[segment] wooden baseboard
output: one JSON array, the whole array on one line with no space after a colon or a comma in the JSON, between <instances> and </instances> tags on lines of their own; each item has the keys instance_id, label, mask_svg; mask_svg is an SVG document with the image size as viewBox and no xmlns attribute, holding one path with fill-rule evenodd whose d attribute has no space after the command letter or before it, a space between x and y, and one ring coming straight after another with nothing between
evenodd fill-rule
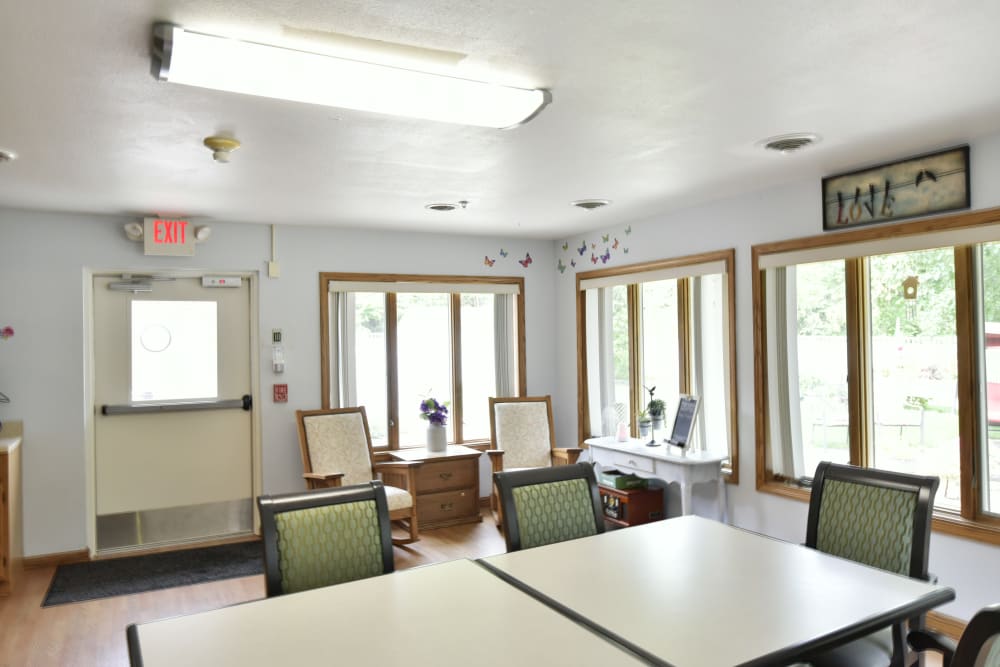
<instances>
[{"instance_id":1,"label":"wooden baseboard","mask_svg":"<svg viewBox=\"0 0 1000 667\"><path fill-rule=\"evenodd\" d=\"M28 557L24 558L23 564L25 569L40 568L65 564L84 562L88 562L90 558L89 552L86 548L74 551L65 552Z\"/></svg>"},{"instance_id":2,"label":"wooden baseboard","mask_svg":"<svg viewBox=\"0 0 1000 667\"><path fill-rule=\"evenodd\" d=\"M482 508L489 508L491 505L491 499L490 495L485 497L480 497L479 502L479 506Z\"/></svg>"},{"instance_id":3,"label":"wooden baseboard","mask_svg":"<svg viewBox=\"0 0 1000 667\"><path fill-rule=\"evenodd\" d=\"M926 616L926 624L929 629L939 632L957 641L960 637L966 626L966 622L956 618L938 612L930 611Z\"/></svg>"}]
</instances>

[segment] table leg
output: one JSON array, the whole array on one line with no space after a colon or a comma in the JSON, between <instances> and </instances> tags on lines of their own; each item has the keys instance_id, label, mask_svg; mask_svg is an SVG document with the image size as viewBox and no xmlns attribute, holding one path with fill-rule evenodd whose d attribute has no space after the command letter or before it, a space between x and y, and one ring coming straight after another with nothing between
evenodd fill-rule
<instances>
[{"instance_id":1,"label":"table leg","mask_svg":"<svg viewBox=\"0 0 1000 667\"><path fill-rule=\"evenodd\" d=\"M691 509L692 499L692 491L690 483L686 482L679 483L681 495L681 515L688 515L692 513Z\"/></svg>"}]
</instances>

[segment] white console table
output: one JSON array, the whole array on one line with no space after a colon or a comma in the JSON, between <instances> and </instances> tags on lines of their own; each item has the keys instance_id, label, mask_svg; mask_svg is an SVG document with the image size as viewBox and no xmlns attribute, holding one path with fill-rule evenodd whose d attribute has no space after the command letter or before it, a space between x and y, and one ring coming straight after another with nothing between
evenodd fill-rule
<instances>
[{"instance_id":1,"label":"white console table","mask_svg":"<svg viewBox=\"0 0 1000 667\"><path fill-rule=\"evenodd\" d=\"M631 438L623 442L611 436L588 439L584 441L592 453L592 460L603 467L612 467L644 477L653 477L678 484L681 492L681 515L692 514L692 488L694 484L711 482L717 484L717 502L720 521L728 522L725 482L721 470L721 463L729 457L698 451L690 452L664 444L649 447L644 440Z\"/></svg>"}]
</instances>

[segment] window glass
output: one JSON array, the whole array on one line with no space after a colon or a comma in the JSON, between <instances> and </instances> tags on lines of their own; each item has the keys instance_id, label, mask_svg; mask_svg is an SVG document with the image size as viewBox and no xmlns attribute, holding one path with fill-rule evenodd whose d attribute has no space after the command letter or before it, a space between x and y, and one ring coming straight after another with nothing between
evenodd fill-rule
<instances>
[{"instance_id":1,"label":"window glass","mask_svg":"<svg viewBox=\"0 0 1000 667\"><path fill-rule=\"evenodd\" d=\"M401 447L425 445L427 422L420 418L420 402L431 397L452 407L450 295L429 293L398 293L396 303L398 388L399 442ZM449 419L447 426L449 442L454 440L453 421Z\"/></svg>"},{"instance_id":2,"label":"window glass","mask_svg":"<svg viewBox=\"0 0 1000 667\"><path fill-rule=\"evenodd\" d=\"M799 423L793 438L798 438L802 444L800 475L811 476L821 461L849 463L848 406L845 263L841 260L798 265L787 272L794 274L794 307L795 316L794 367L789 370L789 377L797 381L790 395L798 397Z\"/></svg>"},{"instance_id":3,"label":"window glass","mask_svg":"<svg viewBox=\"0 0 1000 667\"><path fill-rule=\"evenodd\" d=\"M871 382L873 417L872 458L874 467L901 472L939 476L941 481L936 497L936 506L957 510L961 507L958 409L957 404L957 350L955 297L954 252L950 248L874 256L868 259L871 336Z\"/></svg>"},{"instance_id":4,"label":"window glass","mask_svg":"<svg viewBox=\"0 0 1000 667\"><path fill-rule=\"evenodd\" d=\"M649 397L648 390L655 387L654 399L664 400L665 412L670 414L676 405L680 386L677 280L671 279L640 284L642 321L641 332L643 404L642 409L648 405ZM656 436L658 440L669 435L658 432ZM662 428L669 428L671 424L665 424Z\"/></svg>"},{"instance_id":5,"label":"window glass","mask_svg":"<svg viewBox=\"0 0 1000 667\"><path fill-rule=\"evenodd\" d=\"M373 446L385 446L388 442L388 420L386 354L386 298L384 293L353 293L347 303L353 302L354 350L344 352L351 356L349 367L353 369L352 375L356 383L356 400L348 403L365 407Z\"/></svg>"},{"instance_id":6,"label":"window glass","mask_svg":"<svg viewBox=\"0 0 1000 667\"><path fill-rule=\"evenodd\" d=\"M218 367L217 304L213 301L157 301L133 300L131 310L131 401L159 401L213 399L218 397Z\"/></svg>"},{"instance_id":7,"label":"window glass","mask_svg":"<svg viewBox=\"0 0 1000 667\"><path fill-rule=\"evenodd\" d=\"M984 511L993 514L1000 514L1000 243L989 243L982 246L982 260L981 281L983 334L985 370L985 441L982 448L984 464L982 468L980 485L982 496L980 504Z\"/></svg>"},{"instance_id":8,"label":"window glass","mask_svg":"<svg viewBox=\"0 0 1000 667\"><path fill-rule=\"evenodd\" d=\"M494 296L489 294L462 294L461 299L461 332L463 440L488 440L490 436L489 409L488 398L496 395L496 374L494 322Z\"/></svg>"}]
</instances>

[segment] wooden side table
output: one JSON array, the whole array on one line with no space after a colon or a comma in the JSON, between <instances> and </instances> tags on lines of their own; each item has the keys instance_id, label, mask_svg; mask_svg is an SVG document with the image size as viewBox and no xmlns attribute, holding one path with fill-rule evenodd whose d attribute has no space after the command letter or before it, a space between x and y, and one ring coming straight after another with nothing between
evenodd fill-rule
<instances>
[{"instance_id":1,"label":"wooden side table","mask_svg":"<svg viewBox=\"0 0 1000 667\"><path fill-rule=\"evenodd\" d=\"M607 522L620 526L634 526L664 519L663 489L659 487L628 490L615 489L600 485L599 490L604 511L604 517Z\"/></svg>"},{"instance_id":2,"label":"wooden side table","mask_svg":"<svg viewBox=\"0 0 1000 667\"><path fill-rule=\"evenodd\" d=\"M390 452L391 456L400 461L423 461L416 474L416 489L409 491L415 495L420 530L431 529L445 526L482 521L479 503L479 461L483 453L465 446L448 446L445 452L430 452L423 448L397 450Z\"/></svg>"}]
</instances>

